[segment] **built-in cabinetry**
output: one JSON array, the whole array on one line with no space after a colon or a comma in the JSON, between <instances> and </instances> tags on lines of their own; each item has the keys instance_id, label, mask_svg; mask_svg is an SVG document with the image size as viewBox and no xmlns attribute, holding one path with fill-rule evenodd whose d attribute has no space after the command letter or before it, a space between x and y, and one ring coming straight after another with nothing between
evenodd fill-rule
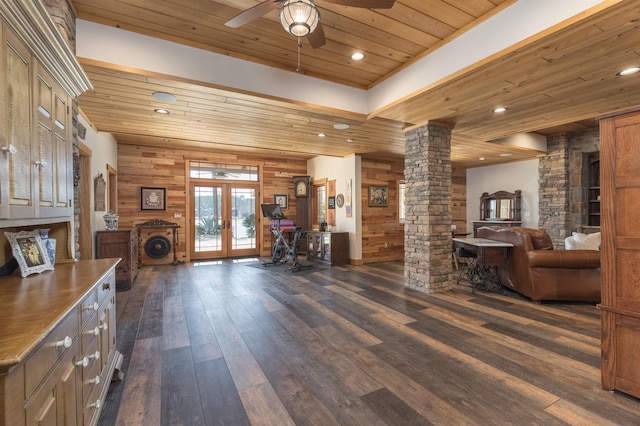
<instances>
[{"instance_id":1,"label":"built-in cabinetry","mask_svg":"<svg viewBox=\"0 0 640 426\"><path fill-rule=\"evenodd\" d=\"M72 126L71 109L73 89L68 86L65 90L60 82L51 73L36 53L43 53L37 46L28 46L7 21L0 20L2 38L0 84L0 104L2 112L0 124L0 219L9 221L6 226L13 226L17 221L21 224L30 220L34 223L42 223L55 218L72 218L73 178ZM16 0L18 11L22 2Z\"/></svg>"},{"instance_id":2,"label":"built-in cabinetry","mask_svg":"<svg viewBox=\"0 0 640 426\"><path fill-rule=\"evenodd\" d=\"M349 234L346 232L329 232L311 231L307 233L308 253L308 259L315 260L335 266L345 265L349 264Z\"/></svg>"},{"instance_id":3,"label":"built-in cabinetry","mask_svg":"<svg viewBox=\"0 0 640 426\"><path fill-rule=\"evenodd\" d=\"M110 231L98 231L96 234L96 258L122 258L116 269L117 290L126 290L130 289L134 282L138 272L138 258L139 242L138 244L139 233L137 229L122 229Z\"/></svg>"},{"instance_id":4,"label":"built-in cabinetry","mask_svg":"<svg viewBox=\"0 0 640 426\"><path fill-rule=\"evenodd\" d=\"M640 311L640 284L637 267L640 257L640 155L637 146L640 135L640 106L632 110L600 119L600 146L601 230L602 234L601 257L602 281L602 300L599 306L602 314L602 347L601 352L602 388L609 390L616 389L640 398Z\"/></svg>"},{"instance_id":5,"label":"built-in cabinetry","mask_svg":"<svg viewBox=\"0 0 640 426\"><path fill-rule=\"evenodd\" d=\"M0 309L0 380L0 424L13 425L96 425L113 374L123 360L116 348L115 287L115 267L118 259L81 260L75 263L57 264L54 270L23 278L16 274L0 278L0 305L12 309Z\"/></svg>"},{"instance_id":6,"label":"built-in cabinetry","mask_svg":"<svg viewBox=\"0 0 640 426\"><path fill-rule=\"evenodd\" d=\"M587 155L588 159L588 226L600 226L601 206L600 179L600 155L598 151Z\"/></svg>"}]
</instances>

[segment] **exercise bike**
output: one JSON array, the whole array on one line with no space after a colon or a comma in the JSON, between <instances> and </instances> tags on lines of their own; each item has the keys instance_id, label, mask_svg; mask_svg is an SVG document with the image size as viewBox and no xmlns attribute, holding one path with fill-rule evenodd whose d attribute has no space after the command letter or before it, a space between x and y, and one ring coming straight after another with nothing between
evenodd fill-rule
<instances>
[{"instance_id":1,"label":"exercise bike","mask_svg":"<svg viewBox=\"0 0 640 426\"><path fill-rule=\"evenodd\" d=\"M281 211L280 205L276 204L261 204L263 216L276 223L275 227L271 226L271 231L276 240L271 248L272 257L270 262L263 262L263 266L279 265L285 263L290 260L293 262L293 266L287 270L295 272L306 268L310 268L314 265L302 265L298 260L297 248L300 240L306 236L306 231L302 231L300 227L296 227L293 241L290 244L280 228L280 221L287 218Z\"/></svg>"}]
</instances>

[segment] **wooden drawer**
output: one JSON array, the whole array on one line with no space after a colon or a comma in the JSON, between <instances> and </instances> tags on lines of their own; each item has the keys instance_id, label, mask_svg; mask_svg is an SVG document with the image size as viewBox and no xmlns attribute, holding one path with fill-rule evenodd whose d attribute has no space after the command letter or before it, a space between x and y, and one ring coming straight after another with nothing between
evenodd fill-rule
<instances>
[{"instance_id":1,"label":"wooden drawer","mask_svg":"<svg viewBox=\"0 0 640 426\"><path fill-rule=\"evenodd\" d=\"M100 376L101 372L101 363L102 353L98 358L95 353L99 353L98 348L98 339L93 339L88 346L86 351L84 351L80 357L80 359L87 358L87 365L81 369L81 375L83 402L86 404L89 399L90 394L93 388L96 387L96 383L91 381ZM98 380L102 381L102 377Z\"/></svg>"},{"instance_id":2,"label":"wooden drawer","mask_svg":"<svg viewBox=\"0 0 640 426\"><path fill-rule=\"evenodd\" d=\"M80 338L81 344L81 353L85 353L89 345L92 341L97 339L100 333L100 329L98 327L98 316L94 315L84 327L83 327Z\"/></svg>"},{"instance_id":3,"label":"wooden drawer","mask_svg":"<svg viewBox=\"0 0 640 426\"><path fill-rule=\"evenodd\" d=\"M31 394L56 363L70 348L77 339L78 328L78 312L74 308L62 321L47 337L41 345L26 362L25 367L25 393L24 398L28 399Z\"/></svg>"},{"instance_id":4,"label":"wooden drawer","mask_svg":"<svg viewBox=\"0 0 640 426\"><path fill-rule=\"evenodd\" d=\"M99 283L97 287L98 297L98 303L101 304L109 297L115 292L115 273L111 272Z\"/></svg>"},{"instance_id":5,"label":"wooden drawer","mask_svg":"<svg viewBox=\"0 0 640 426\"><path fill-rule=\"evenodd\" d=\"M97 290L94 289L86 296L80 304L81 318L81 328L85 326L91 318L95 317L98 310L99 306L97 298Z\"/></svg>"}]
</instances>

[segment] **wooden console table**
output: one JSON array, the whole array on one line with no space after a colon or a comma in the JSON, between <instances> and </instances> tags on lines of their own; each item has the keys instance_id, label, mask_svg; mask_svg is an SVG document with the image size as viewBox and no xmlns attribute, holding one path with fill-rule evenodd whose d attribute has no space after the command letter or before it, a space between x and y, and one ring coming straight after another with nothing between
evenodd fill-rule
<instances>
[{"instance_id":1,"label":"wooden console table","mask_svg":"<svg viewBox=\"0 0 640 426\"><path fill-rule=\"evenodd\" d=\"M457 258L464 258L468 259L463 270L458 278L458 283L463 274L466 274L472 286L473 290L478 289L487 291L499 288L499 281L494 267L505 264L508 257L509 249L513 247L512 243L480 238L452 238L456 246Z\"/></svg>"}]
</instances>

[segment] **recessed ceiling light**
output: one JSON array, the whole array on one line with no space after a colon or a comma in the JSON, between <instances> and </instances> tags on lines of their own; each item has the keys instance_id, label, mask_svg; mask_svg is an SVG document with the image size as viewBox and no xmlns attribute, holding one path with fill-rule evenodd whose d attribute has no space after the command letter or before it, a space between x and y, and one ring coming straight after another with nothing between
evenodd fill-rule
<instances>
[{"instance_id":1,"label":"recessed ceiling light","mask_svg":"<svg viewBox=\"0 0 640 426\"><path fill-rule=\"evenodd\" d=\"M176 96L172 94L166 92L156 91L158 92L153 92L152 96L156 99L165 102L175 102L176 100Z\"/></svg>"},{"instance_id":2,"label":"recessed ceiling light","mask_svg":"<svg viewBox=\"0 0 640 426\"><path fill-rule=\"evenodd\" d=\"M317 133L316 136L319 137L326 137L326 134L324 133Z\"/></svg>"},{"instance_id":3,"label":"recessed ceiling light","mask_svg":"<svg viewBox=\"0 0 640 426\"><path fill-rule=\"evenodd\" d=\"M513 155L510 153L501 153L500 156L503 157L509 157Z\"/></svg>"},{"instance_id":4,"label":"recessed ceiling light","mask_svg":"<svg viewBox=\"0 0 640 426\"><path fill-rule=\"evenodd\" d=\"M506 111L508 109L505 107L497 107L492 111L495 113L501 113Z\"/></svg>"},{"instance_id":5,"label":"recessed ceiling light","mask_svg":"<svg viewBox=\"0 0 640 426\"><path fill-rule=\"evenodd\" d=\"M350 138L346 139L346 142L351 143L355 142L354 141L354 139Z\"/></svg>"},{"instance_id":6,"label":"recessed ceiling light","mask_svg":"<svg viewBox=\"0 0 640 426\"><path fill-rule=\"evenodd\" d=\"M164 109L156 108L158 109L154 109L154 113L155 112L158 114L162 114L167 115L171 113L168 110Z\"/></svg>"},{"instance_id":7,"label":"recessed ceiling light","mask_svg":"<svg viewBox=\"0 0 640 426\"><path fill-rule=\"evenodd\" d=\"M363 60L365 56L364 53L360 52L356 52L351 55L351 59L355 61L359 61Z\"/></svg>"},{"instance_id":8,"label":"recessed ceiling light","mask_svg":"<svg viewBox=\"0 0 640 426\"><path fill-rule=\"evenodd\" d=\"M484 157L480 157L479 159L480 161L484 161L486 159Z\"/></svg>"},{"instance_id":9,"label":"recessed ceiling light","mask_svg":"<svg viewBox=\"0 0 640 426\"><path fill-rule=\"evenodd\" d=\"M615 75L619 76L624 76L634 74L640 71L640 67L631 67L620 71Z\"/></svg>"},{"instance_id":10,"label":"recessed ceiling light","mask_svg":"<svg viewBox=\"0 0 640 426\"><path fill-rule=\"evenodd\" d=\"M338 124L334 124L333 127L338 130L344 130L349 128L350 127L349 124L345 123L336 123Z\"/></svg>"}]
</instances>

